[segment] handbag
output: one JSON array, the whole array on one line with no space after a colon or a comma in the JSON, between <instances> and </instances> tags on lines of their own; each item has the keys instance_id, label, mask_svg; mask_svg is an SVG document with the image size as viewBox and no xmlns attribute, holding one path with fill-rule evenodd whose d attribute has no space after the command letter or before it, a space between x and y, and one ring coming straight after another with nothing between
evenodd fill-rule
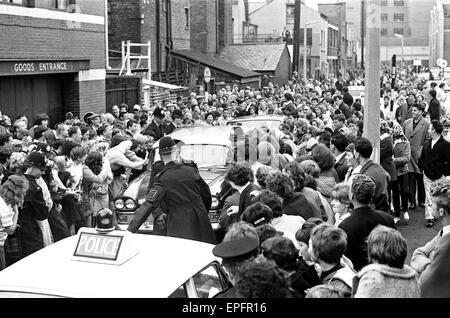
<instances>
[{"instance_id":1,"label":"handbag","mask_svg":"<svg viewBox=\"0 0 450 318\"><path fill-rule=\"evenodd\" d=\"M21 241L20 226L17 226L16 229L13 234L8 235L8 236L5 242L4 247L5 256L7 260L8 264L8 260L15 261L21 259L23 254L23 250L22 248Z\"/></svg>"}]
</instances>

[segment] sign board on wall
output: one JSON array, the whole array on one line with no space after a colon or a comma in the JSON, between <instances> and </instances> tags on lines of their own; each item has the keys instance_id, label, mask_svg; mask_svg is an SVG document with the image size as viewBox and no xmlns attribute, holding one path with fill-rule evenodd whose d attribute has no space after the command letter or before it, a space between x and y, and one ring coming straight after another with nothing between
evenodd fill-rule
<instances>
[{"instance_id":1,"label":"sign board on wall","mask_svg":"<svg viewBox=\"0 0 450 318\"><path fill-rule=\"evenodd\" d=\"M30 60L19 60L17 61L0 61L0 76L23 75L45 74L60 73L75 73L82 70L86 70L90 69L90 65L89 60Z\"/></svg>"}]
</instances>

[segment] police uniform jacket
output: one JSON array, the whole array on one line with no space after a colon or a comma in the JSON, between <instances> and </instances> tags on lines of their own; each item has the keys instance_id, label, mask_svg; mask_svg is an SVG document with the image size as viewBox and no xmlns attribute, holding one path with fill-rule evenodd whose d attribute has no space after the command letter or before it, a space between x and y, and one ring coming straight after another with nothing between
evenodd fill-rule
<instances>
[{"instance_id":1,"label":"police uniform jacket","mask_svg":"<svg viewBox=\"0 0 450 318\"><path fill-rule=\"evenodd\" d=\"M154 141L157 141L165 135L165 131L164 126L162 123L158 126L154 121L152 121L145 131L145 134L148 134L154 138Z\"/></svg>"},{"instance_id":2,"label":"police uniform jacket","mask_svg":"<svg viewBox=\"0 0 450 318\"><path fill-rule=\"evenodd\" d=\"M199 174L196 164L192 162L184 162L182 163L173 161L166 164L164 168L160 173L156 175L153 184L147 194L146 201L140 208L131 222L128 228L129 231L136 232L151 212L155 220L162 212L156 209L162 204L165 204L167 211L167 236L183 238L211 243L215 243L215 236L208 216L208 212L212 204L211 193L209 187Z\"/></svg>"},{"instance_id":3,"label":"police uniform jacket","mask_svg":"<svg viewBox=\"0 0 450 318\"><path fill-rule=\"evenodd\" d=\"M44 247L44 244L41 230L36 220L42 221L48 218L49 212L44 200L42 188L38 185L34 176L26 175L25 176L29 183L29 188L24 199L23 208L19 210L18 223L20 226L20 238L23 255L23 257L27 256L35 252Z\"/></svg>"},{"instance_id":4,"label":"police uniform jacket","mask_svg":"<svg viewBox=\"0 0 450 318\"><path fill-rule=\"evenodd\" d=\"M165 132L166 134L170 134L171 133L177 129L177 126L173 123L171 123L166 126L165 127Z\"/></svg>"}]
</instances>

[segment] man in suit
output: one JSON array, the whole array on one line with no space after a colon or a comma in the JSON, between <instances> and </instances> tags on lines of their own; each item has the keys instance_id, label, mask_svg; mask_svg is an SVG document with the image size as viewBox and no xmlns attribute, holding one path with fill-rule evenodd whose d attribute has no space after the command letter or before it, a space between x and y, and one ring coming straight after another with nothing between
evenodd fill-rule
<instances>
[{"instance_id":1,"label":"man in suit","mask_svg":"<svg viewBox=\"0 0 450 318\"><path fill-rule=\"evenodd\" d=\"M419 167L424 173L423 177L426 197L425 206L425 216L426 224L429 228L434 225L434 222L432 212L433 208L431 200L431 186L433 182L441 180L450 174L450 143L443 138L442 133L444 125L437 120L433 120L429 128L429 135L432 137L426 141L422 149L419 161Z\"/></svg>"},{"instance_id":2,"label":"man in suit","mask_svg":"<svg viewBox=\"0 0 450 318\"><path fill-rule=\"evenodd\" d=\"M181 110L179 109L175 109L172 114L172 118L173 120L170 124L165 127L165 133L168 134L172 133L174 131L179 128L181 128L181 126L183 122L183 114Z\"/></svg>"},{"instance_id":3,"label":"man in suit","mask_svg":"<svg viewBox=\"0 0 450 318\"><path fill-rule=\"evenodd\" d=\"M349 153L347 153L346 149L349 143L347 138L342 132L337 132L332 135L331 140L331 145L330 149L336 157L336 162L334 167L337 173L339 178L339 182L343 182L348 171L351 165L348 159Z\"/></svg>"},{"instance_id":4,"label":"man in suit","mask_svg":"<svg viewBox=\"0 0 450 318\"><path fill-rule=\"evenodd\" d=\"M434 217L440 221L443 227L436 238L432 240L437 242L437 246L433 248L434 256L431 257L428 251L422 254L422 260L427 266L420 276L419 284L421 292L421 297L426 298L450 298L450 268L449 264L450 260L450 179L446 178L434 183L430 190L433 206L432 213ZM431 244L430 241L425 247Z\"/></svg>"},{"instance_id":5,"label":"man in suit","mask_svg":"<svg viewBox=\"0 0 450 318\"><path fill-rule=\"evenodd\" d=\"M167 136L161 138L159 146L159 152L164 165L163 170L155 176L154 181L146 195L146 200L136 213L127 229L129 231L135 233L152 212L154 219L154 225L160 230L167 229L167 236L176 237L200 241L215 244L216 240L208 215L212 202L210 188L201 177L198 171L196 164L190 161L181 161L179 154L179 150L174 141L171 137ZM158 209L162 204L166 207L167 214Z\"/></svg>"},{"instance_id":6,"label":"man in suit","mask_svg":"<svg viewBox=\"0 0 450 318\"><path fill-rule=\"evenodd\" d=\"M239 207L235 208L233 212L237 212L239 216L244 212L246 208L252 204L251 199L259 194L259 187L254 184L254 176L253 172L251 168L248 164L242 163L236 163L229 167L226 173L225 178L230 184L230 185L240 193Z\"/></svg>"},{"instance_id":7,"label":"man in suit","mask_svg":"<svg viewBox=\"0 0 450 318\"><path fill-rule=\"evenodd\" d=\"M397 108L396 113L396 118L397 118L401 119L400 120L399 122L402 126L407 119L411 119L413 116L412 109L413 105L415 105L417 100L415 95L414 92L409 92L407 98L407 100L406 104L401 105Z\"/></svg>"},{"instance_id":8,"label":"man in suit","mask_svg":"<svg viewBox=\"0 0 450 318\"><path fill-rule=\"evenodd\" d=\"M143 133L145 135L149 135L153 137L155 142L162 138L165 134L165 127L162 121L164 120L165 114L163 109L159 107L156 107L153 113L154 119Z\"/></svg>"},{"instance_id":9,"label":"man in suit","mask_svg":"<svg viewBox=\"0 0 450 318\"><path fill-rule=\"evenodd\" d=\"M338 107L341 112L341 113L345 115L346 119L348 119L352 116L352 112L350 108L343 100L343 96L339 95L336 95L334 98L335 105Z\"/></svg>"},{"instance_id":10,"label":"man in suit","mask_svg":"<svg viewBox=\"0 0 450 318\"><path fill-rule=\"evenodd\" d=\"M421 104L417 103L412 106L412 118L406 120L402 126L405 136L410 143L411 151L411 158L408 166L409 170L410 208L415 210L416 204L416 188L419 205L424 208L425 196L425 192L423 180L423 175L418 163L422 148L426 138L429 126L429 123L423 118L424 106Z\"/></svg>"},{"instance_id":11,"label":"man in suit","mask_svg":"<svg viewBox=\"0 0 450 318\"><path fill-rule=\"evenodd\" d=\"M388 201L387 189L389 173L381 166L370 159L373 149L371 142L367 138L361 137L356 142L354 152L354 157L359 164L352 172L352 179L354 174L364 174L371 178L375 184L375 193L373 197L373 201L375 209L382 211L388 212L390 208Z\"/></svg>"},{"instance_id":12,"label":"man in suit","mask_svg":"<svg viewBox=\"0 0 450 318\"><path fill-rule=\"evenodd\" d=\"M375 210L369 205L375 194L376 186L374 181L368 176L361 174L357 174L353 176L350 194L350 199L354 207L352 214L340 223L339 227L345 231L347 235L347 248L345 254L353 263L354 269L358 271L369 264L366 240L372 230L378 225L384 225L395 229L395 224L393 218L388 214L384 212Z\"/></svg>"}]
</instances>

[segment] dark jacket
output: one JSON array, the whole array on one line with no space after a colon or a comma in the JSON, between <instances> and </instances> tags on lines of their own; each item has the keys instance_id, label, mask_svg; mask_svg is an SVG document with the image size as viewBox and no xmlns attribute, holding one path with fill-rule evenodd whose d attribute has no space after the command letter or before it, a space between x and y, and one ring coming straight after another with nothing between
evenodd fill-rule
<instances>
[{"instance_id":1,"label":"dark jacket","mask_svg":"<svg viewBox=\"0 0 450 318\"><path fill-rule=\"evenodd\" d=\"M438 99L437 98L433 98L430 102L429 105L428 112L430 116L430 120L440 120L441 112L441 105Z\"/></svg>"},{"instance_id":2,"label":"dark jacket","mask_svg":"<svg viewBox=\"0 0 450 318\"><path fill-rule=\"evenodd\" d=\"M306 220L311 217L317 217L321 218L321 216L318 216L316 210L309 202L303 193L299 192L295 192L291 198L287 200L283 200L282 209L284 214L289 215L297 215L302 217Z\"/></svg>"},{"instance_id":3,"label":"dark jacket","mask_svg":"<svg viewBox=\"0 0 450 318\"><path fill-rule=\"evenodd\" d=\"M177 129L178 128L174 125L176 124L170 123L164 127L165 133L167 135L171 133Z\"/></svg>"},{"instance_id":4,"label":"dark jacket","mask_svg":"<svg viewBox=\"0 0 450 318\"><path fill-rule=\"evenodd\" d=\"M348 92L343 95L343 102L348 105L350 106L352 105L354 101L353 96L349 93Z\"/></svg>"},{"instance_id":5,"label":"dark jacket","mask_svg":"<svg viewBox=\"0 0 450 318\"><path fill-rule=\"evenodd\" d=\"M422 151L419 160L419 167L429 179L434 180L438 179L443 176L447 176L450 175L450 143L441 136L432 149L431 148L431 139L427 140L422 148Z\"/></svg>"},{"instance_id":6,"label":"dark jacket","mask_svg":"<svg viewBox=\"0 0 450 318\"><path fill-rule=\"evenodd\" d=\"M345 152L345 154L336 162L334 167L338 175L339 181L340 182L344 181L344 180L349 168L352 166L347 158L347 152Z\"/></svg>"},{"instance_id":7,"label":"dark jacket","mask_svg":"<svg viewBox=\"0 0 450 318\"><path fill-rule=\"evenodd\" d=\"M405 140L394 144L394 163L396 166L397 177L405 174L409 172L408 166L411 156L411 152L410 145L408 140Z\"/></svg>"},{"instance_id":8,"label":"dark jacket","mask_svg":"<svg viewBox=\"0 0 450 318\"><path fill-rule=\"evenodd\" d=\"M153 137L155 142L157 141L165 135L165 128L163 124L159 125L159 126L153 121L152 121L143 134L149 135Z\"/></svg>"},{"instance_id":9,"label":"dark jacket","mask_svg":"<svg viewBox=\"0 0 450 318\"><path fill-rule=\"evenodd\" d=\"M375 205L375 209L382 211L389 211L390 207L388 202L387 189L388 174L384 168L380 165L376 163L371 160L365 163L359 173L364 174L372 178L375 183L376 187L375 195L373 200Z\"/></svg>"},{"instance_id":10,"label":"dark jacket","mask_svg":"<svg viewBox=\"0 0 450 318\"><path fill-rule=\"evenodd\" d=\"M349 106L344 102L342 102L339 106L339 110L345 115L346 119L348 119L352 116L352 112Z\"/></svg>"},{"instance_id":11,"label":"dark jacket","mask_svg":"<svg viewBox=\"0 0 450 318\"><path fill-rule=\"evenodd\" d=\"M239 217L244 212L246 208L252 204L251 200L252 198L253 197L259 195L253 191L258 191L260 190L258 186L256 184L250 183L242 192L240 195L239 204L239 213L238 211Z\"/></svg>"},{"instance_id":12,"label":"dark jacket","mask_svg":"<svg viewBox=\"0 0 450 318\"><path fill-rule=\"evenodd\" d=\"M136 232L151 212L155 220L163 211L156 210L163 202L167 208L167 236L176 237L206 242L215 244L216 240L208 215L212 202L211 194L209 187L199 174L197 167L194 162L186 162L182 163L173 161L166 164L161 172L155 176L153 185L147 193L146 200L141 206L135 215L128 227L128 231Z\"/></svg>"},{"instance_id":13,"label":"dark jacket","mask_svg":"<svg viewBox=\"0 0 450 318\"><path fill-rule=\"evenodd\" d=\"M49 212L44 200L42 188L37 183L35 177L26 174L25 176L29 183L29 188L25 196L23 208L19 210L18 223L20 226L21 245L23 253L23 257L27 256L43 248L44 244L41 230L37 222L37 220L41 221L47 219Z\"/></svg>"},{"instance_id":14,"label":"dark jacket","mask_svg":"<svg viewBox=\"0 0 450 318\"><path fill-rule=\"evenodd\" d=\"M397 180L397 176L396 169L393 159L393 144L392 139L390 136L385 138L380 141L380 163L383 168L389 173L390 177L390 182L396 181Z\"/></svg>"},{"instance_id":15,"label":"dark jacket","mask_svg":"<svg viewBox=\"0 0 450 318\"><path fill-rule=\"evenodd\" d=\"M420 289L422 298L450 298L450 268L449 264L450 260L450 235L448 234L443 236L436 249L433 260L430 265L421 275L419 282Z\"/></svg>"},{"instance_id":16,"label":"dark jacket","mask_svg":"<svg viewBox=\"0 0 450 318\"><path fill-rule=\"evenodd\" d=\"M345 254L352 262L354 266L354 269L358 271L369 263L367 253L367 238L371 231L378 225L383 225L391 228L395 228L395 224L392 217L387 213L380 211L374 211L371 207L367 206L354 209L351 215L342 221L338 226L345 231L347 235L347 248Z\"/></svg>"}]
</instances>

